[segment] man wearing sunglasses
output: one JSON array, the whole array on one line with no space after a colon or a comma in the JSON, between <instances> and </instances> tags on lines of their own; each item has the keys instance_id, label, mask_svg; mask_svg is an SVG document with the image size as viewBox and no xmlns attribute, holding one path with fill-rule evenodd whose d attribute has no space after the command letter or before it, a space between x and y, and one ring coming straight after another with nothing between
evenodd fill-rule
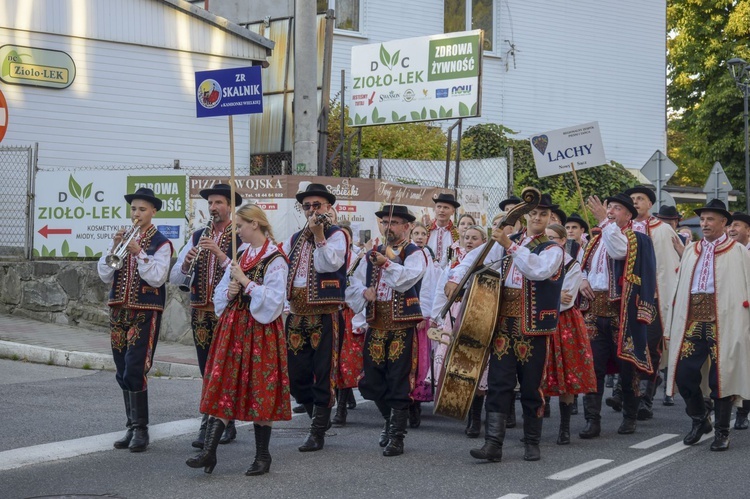
<instances>
[{"instance_id":1,"label":"man wearing sunglasses","mask_svg":"<svg viewBox=\"0 0 750 499\"><path fill-rule=\"evenodd\" d=\"M287 286L287 294L291 312L286 323L290 390L293 397L305 407L312 421L308 435L299 450L303 452L317 451L323 449L325 432L329 426L335 386L334 377L337 369L339 336L345 330L341 309L344 304L349 243L346 233L332 223L330 216L324 216L337 200L322 184L310 183L304 191L296 194L297 201L301 204L307 219L306 227L292 235L283 245L283 250L288 257L290 269Z\"/></svg>"}]
</instances>

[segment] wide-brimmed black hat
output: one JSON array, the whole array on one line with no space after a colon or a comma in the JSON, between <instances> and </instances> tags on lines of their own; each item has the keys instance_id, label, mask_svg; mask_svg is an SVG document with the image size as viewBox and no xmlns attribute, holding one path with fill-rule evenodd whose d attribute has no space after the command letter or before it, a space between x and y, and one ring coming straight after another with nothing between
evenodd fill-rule
<instances>
[{"instance_id":1,"label":"wide-brimmed black hat","mask_svg":"<svg viewBox=\"0 0 750 499\"><path fill-rule=\"evenodd\" d=\"M560 220L562 225L564 226L568 218L565 212L557 205L558 206L551 209L552 213L556 214L557 216Z\"/></svg>"},{"instance_id":2,"label":"wide-brimmed black hat","mask_svg":"<svg viewBox=\"0 0 750 499\"><path fill-rule=\"evenodd\" d=\"M732 215L733 221L740 221L746 223L749 227L750 225L750 215L740 212L733 212Z\"/></svg>"},{"instance_id":3,"label":"wide-brimmed black hat","mask_svg":"<svg viewBox=\"0 0 750 499\"><path fill-rule=\"evenodd\" d=\"M589 226L587 222L578 214L574 212L568 217L567 222L573 222L577 223L583 228L585 232L589 232Z\"/></svg>"},{"instance_id":4,"label":"wide-brimmed black hat","mask_svg":"<svg viewBox=\"0 0 750 499\"><path fill-rule=\"evenodd\" d=\"M620 204L624 206L631 212L633 219L637 218L638 213L630 197L624 193L620 193L616 195L608 197L605 200L606 203L614 202Z\"/></svg>"},{"instance_id":5,"label":"wide-brimmed black hat","mask_svg":"<svg viewBox=\"0 0 750 499\"><path fill-rule=\"evenodd\" d=\"M199 193L201 197L207 200L210 195L224 195L231 203L231 186L226 184L216 184L211 188L201 190ZM243 201L241 195L235 191L234 199L235 197L235 206L240 206Z\"/></svg>"},{"instance_id":6,"label":"wide-brimmed black hat","mask_svg":"<svg viewBox=\"0 0 750 499\"><path fill-rule=\"evenodd\" d=\"M506 199L500 202L499 205L500 210L505 211L505 207L509 204L517 205L523 202L518 196L513 195Z\"/></svg>"},{"instance_id":7,"label":"wide-brimmed black hat","mask_svg":"<svg viewBox=\"0 0 750 499\"><path fill-rule=\"evenodd\" d=\"M625 191L624 195L630 196L633 194L640 193L646 195L653 205L656 201L656 195L654 191L645 186L641 185L638 185Z\"/></svg>"},{"instance_id":8,"label":"wide-brimmed black hat","mask_svg":"<svg viewBox=\"0 0 750 499\"><path fill-rule=\"evenodd\" d=\"M724 202L718 199L713 199L703 207L695 209L694 212L696 215L700 216L702 212L707 211L711 211L719 213L723 216L727 218L726 225L730 224L733 220L732 214L726 209Z\"/></svg>"},{"instance_id":9,"label":"wide-brimmed black hat","mask_svg":"<svg viewBox=\"0 0 750 499\"><path fill-rule=\"evenodd\" d=\"M537 207L543 209L547 209L554 210L560 207L558 205L553 203L552 200L551 195L547 193L542 193L540 197L540 201Z\"/></svg>"},{"instance_id":10,"label":"wide-brimmed black hat","mask_svg":"<svg viewBox=\"0 0 750 499\"><path fill-rule=\"evenodd\" d=\"M155 208L158 212L162 206L162 202L159 198L155 197L154 192L151 188L142 187L138 189L132 194L128 194L124 196L125 200L130 204L132 204L132 201L136 199L141 199L150 202Z\"/></svg>"},{"instance_id":11,"label":"wide-brimmed black hat","mask_svg":"<svg viewBox=\"0 0 750 499\"><path fill-rule=\"evenodd\" d=\"M662 205L657 213L653 213L654 216L660 219L667 220L679 220L682 218L675 206L670 206Z\"/></svg>"},{"instance_id":12,"label":"wide-brimmed black hat","mask_svg":"<svg viewBox=\"0 0 750 499\"><path fill-rule=\"evenodd\" d=\"M305 191L299 192L295 196L298 202L302 203L304 198L311 196L319 196L325 198L332 206L336 201L336 197L332 193L331 194L323 184L315 183L311 183L306 187Z\"/></svg>"},{"instance_id":13,"label":"wide-brimmed black hat","mask_svg":"<svg viewBox=\"0 0 750 499\"><path fill-rule=\"evenodd\" d=\"M436 203L440 202L452 205L455 209L461 206L459 202L457 202L454 195L449 193L440 193L438 196L433 198L433 202Z\"/></svg>"},{"instance_id":14,"label":"wide-brimmed black hat","mask_svg":"<svg viewBox=\"0 0 750 499\"><path fill-rule=\"evenodd\" d=\"M408 222L412 222L415 221L416 217L410 213L407 207L402 205L392 205L394 206L387 205L381 210L376 212L375 214L377 217L382 219L384 217L389 216L402 218Z\"/></svg>"}]
</instances>

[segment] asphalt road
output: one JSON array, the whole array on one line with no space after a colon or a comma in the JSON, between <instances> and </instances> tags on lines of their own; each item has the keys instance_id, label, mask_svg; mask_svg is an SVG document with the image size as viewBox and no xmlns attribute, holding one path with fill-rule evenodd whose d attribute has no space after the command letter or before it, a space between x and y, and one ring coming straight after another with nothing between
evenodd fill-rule
<instances>
[{"instance_id":1,"label":"asphalt road","mask_svg":"<svg viewBox=\"0 0 750 499\"><path fill-rule=\"evenodd\" d=\"M0 359L0 498L100 496L128 498L256 497L269 498L378 498L391 497L468 498L575 497L650 498L743 496L750 485L750 431L732 431L730 451L718 454L708 450L710 438L689 449L680 443L690 424L680 400L674 408L656 404L656 418L639 424L636 434L625 436L615 434L622 416L604 407L603 437L587 442L576 437L584 422L582 414L572 418L573 439L569 446L556 446L557 408L553 398L552 417L545 420L540 462L523 462L522 429L508 429L502 463L478 462L469 456L469 450L483 442L465 438L463 423L431 415L432 405L424 405L422 426L407 433L405 455L385 459L377 442L382 420L371 402L362 401L349 414L349 425L329 430L323 451L303 454L297 451L309 422L307 415L295 415L291 421L277 424L271 439L272 473L259 477L243 476L255 453L251 425L241 426L237 441L218 448L218 465L211 476L183 464L195 452L189 445L196 432L200 380L152 378L149 385L152 443L147 452L139 454L113 449L110 444L122 434L124 422L122 397L111 372L86 371Z\"/></svg>"}]
</instances>

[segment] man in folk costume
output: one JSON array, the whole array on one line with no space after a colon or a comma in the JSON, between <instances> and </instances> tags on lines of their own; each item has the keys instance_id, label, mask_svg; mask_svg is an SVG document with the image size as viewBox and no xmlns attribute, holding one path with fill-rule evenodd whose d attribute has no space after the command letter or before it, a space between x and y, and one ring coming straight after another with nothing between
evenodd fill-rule
<instances>
[{"instance_id":1,"label":"man in folk costume","mask_svg":"<svg viewBox=\"0 0 750 499\"><path fill-rule=\"evenodd\" d=\"M435 256L435 260L440 264L440 268L443 269L447 266L450 260L450 249L452 244L459 240L459 233L457 228L453 223L453 217L457 208L461 206L456 200L453 194L446 193L442 193L432 199L435 204L435 218L428 227L428 239L427 246L429 246Z\"/></svg>"},{"instance_id":2,"label":"man in folk costume","mask_svg":"<svg viewBox=\"0 0 750 499\"><path fill-rule=\"evenodd\" d=\"M525 461L535 461L540 459L539 445L545 404L541 389L549 339L556 330L559 315L561 292L564 279L564 250L560 245L548 240L545 233L553 206L549 194L542 194L540 204L528 214L527 229L509 238L501 228L493 228L492 239L500 244L491 248L484 262L492 268L500 271L503 279L502 298L489 359L488 389L486 397L486 415L485 444L479 449L471 449L470 454L476 458L497 462L501 461L507 418L506 412L511 406L517 379L520 384L524 421ZM469 252L453 271L444 289L449 297L482 251L481 246Z\"/></svg>"},{"instance_id":3,"label":"man in folk costume","mask_svg":"<svg viewBox=\"0 0 750 499\"><path fill-rule=\"evenodd\" d=\"M568 241L571 244L566 243L566 250L572 255L573 243L577 244L579 249L575 257L580 263L582 260L586 244L586 242L583 237L589 230L588 224L578 213L573 213L568 217L564 226L566 230Z\"/></svg>"},{"instance_id":4,"label":"man in folk costume","mask_svg":"<svg viewBox=\"0 0 750 499\"><path fill-rule=\"evenodd\" d=\"M364 377L358 386L364 398L374 401L385 420L384 433L380 441L384 456L395 456L403 454L404 449L403 442L409 415L409 406L412 401L410 394L414 387L418 353L415 333L417 324L423 320L419 297L421 280L428 265L428 259L420 248L409 241L410 223L416 219L405 206L393 205L375 213L381 220L387 245L381 245L369 252L366 265L359 265L350 279L350 285L347 289L347 301L355 313L365 309L368 324L363 355Z\"/></svg>"},{"instance_id":5,"label":"man in folk costume","mask_svg":"<svg viewBox=\"0 0 750 499\"><path fill-rule=\"evenodd\" d=\"M499 207L502 213L506 213L514 207L519 204L523 202L518 196L512 195L499 203ZM510 234L514 234L521 231L523 227L520 218L514 225L510 233Z\"/></svg>"},{"instance_id":6,"label":"man in folk costume","mask_svg":"<svg viewBox=\"0 0 750 499\"><path fill-rule=\"evenodd\" d=\"M739 244L750 251L750 215L739 212L735 212L731 215L733 219L727 234ZM748 419L748 415L750 412L750 400L744 400L741 406L737 408L737 413L734 428L738 430L746 430L750 425Z\"/></svg>"},{"instance_id":7,"label":"man in folk costume","mask_svg":"<svg viewBox=\"0 0 750 499\"><path fill-rule=\"evenodd\" d=\"M151 222L154 215L161 209L162 203L150 188L140 188L133 194L125 195L125 200L131 205L130 210L134 233L129 242L124 239L124 230L118 231L107 253L100 258L97 267L99 275L103 282L112 284L109 294L111 344L116 371L116 379L123 393L127 419L127 431L123 438L114 442L114 448L140 452L145 451L149 445L147 375L151 367L160 329L162 314L166 300L166 283L173 249L171 243ZM118 263L110 256L114 248L119 248L122 243L127 250Z\"/></svg>"},{"instance_id":8,"label":"man in folk costume","mask_svg":"<svg viewBox=\"0 0 750 499\"><path fill-rule=\"evenodd\" d=\"M671 311L669 362L668 393L673 394L675 383L686 404L686 412L692 421L692 428L683 441L687 445L693 445L712 430L701 384L705 381L706 364L708 385L715 412L715 437L710 447L711 451L725 451L729 445L729 427L733 403L750 399L750 260L750 255L746 249L725 234L725 226L733 220L722 201L714 199L705 206L694 211L699 216L703 239L688 245L683 255L678 275L678 282Z\"/></svg>"},{"instance_id":9,"label":"man in folk costume","mask_svg":"<svg viewBox=\"0 0 750 499\"><path fill-rule=\"evenodd\" d=\"M195 231L180 252L176 262L170 273L170 283L179 285L187 284L190 295L191 317L191 327L201 376L205 375L205 367L214 333L219 320L214 310L213 294L216 287L222 279L225 269L229 266L233 252L231 221L231 189L229 185L219 183L208 189L200 190L200 196L208 201L208 208L211 218L208 226ZM198 436L191 444L196 448L203 448L208 419L208 414L203 414ZM236 430L234 421L230 420L225 429L219 443L225 444L236 438ZM242 205L242 197L235 192L235 207ZM237 237L235 247L241 246L241 240Z\"/></svg>"},{"instance_id":10,"label":"man in folk costume","mask_svg":"<svg viewBox=\"0 0 750 499\"><path fill-rule=\"evenodd\" d=\"M587 203L602 230L587 245L582 265L584 278L579 291L586 302L581 304L590 337L597 383L597 392L584 395L585 429L579 433L580 438L587 439L598 437L601 431L600 416L605 376L608 364L613 361L619 367L623 396L623 421L618 430L618 434L630 434L635 432L639 402L638 393L638 371L651 375L659 367L652 363L648 348L647 326L652 323L657 313L654 301L656 289L656 264L652 240L646 235L631 229L631 221L638 213L630 198L623 193L605 199L606 207L593 195Z\"/></svg>"},{"instance_id":11,"label":"man in folk costume","mask_svg":"<svg viewBox=\"0 0 750 499\"><path fill-rule=\"evenodd\" d=\"M653 400L658 386L662 380L659 374L659 367L666 367L666 359L662 364L662 353L664 349L664 333L670 302L669 298L673 295L677 279L677 271L681 255L675 249L675 243L681 246L681 242L672 226L651 215L651 210L656 200L655 192L643 185L632 187L624 193L631 198L639 215L632 222L632 230L651 236L656 258L656 309L657 315L654 321L647 327L649 353L654 370L654 374L643 377L637 420L647 420L653 418Z\"/></svg>"},{"instance_id":12,"label":"man in folk costume","mask_svg":"<svg viewBox=\"0 0 750 499\"><path fill-rule=\"evenodd\" d=\"M286 322L289 376L292 396L305 407L312 420L308 436L299 448L301 452L317 451L323 448L325 432L329 428L331 408L334 402L335 376L338 359L339 334L343 333L345 327L341 310L345 300L347 262L349 257L349 242L345 231L330 223L330 218L323 216L336 202L336 198L322 184L310 183L304 191L296 194L297 201L301 204L308 223L306 228L293 234L283 245L283 250L290 260L287 293L291 311Z\"/></svg>"}]
</instances>

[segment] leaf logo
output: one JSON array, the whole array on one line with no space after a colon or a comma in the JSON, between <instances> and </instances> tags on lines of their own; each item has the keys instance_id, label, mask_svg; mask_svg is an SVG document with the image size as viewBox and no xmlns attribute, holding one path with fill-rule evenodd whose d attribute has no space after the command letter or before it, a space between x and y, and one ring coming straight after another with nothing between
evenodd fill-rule
<instances>
[{"instance_id":1,"label":"leaf logo","mask_svg":"<svg viewBox=\"0 0 750 499\"><path fill-rule=\"evenodd\" d=\"M71 196L78 200L82 203L91 196L92 186L93 188L93 183L89 183L83 190L71 174L69 180L69 192Z\"/></svg>"},{"instance_id":2,"label":"leaf logo","mask_svg":"<svg viewBox=\"0 0 750 499\"><path fill-rule=\"evenodd\" d=\"M380 52L380 62L390 70L394 69L393 68L399 61L400 50L396 51L392 56L390 54L381 43Z\"/></svg>"}]
</instances>

